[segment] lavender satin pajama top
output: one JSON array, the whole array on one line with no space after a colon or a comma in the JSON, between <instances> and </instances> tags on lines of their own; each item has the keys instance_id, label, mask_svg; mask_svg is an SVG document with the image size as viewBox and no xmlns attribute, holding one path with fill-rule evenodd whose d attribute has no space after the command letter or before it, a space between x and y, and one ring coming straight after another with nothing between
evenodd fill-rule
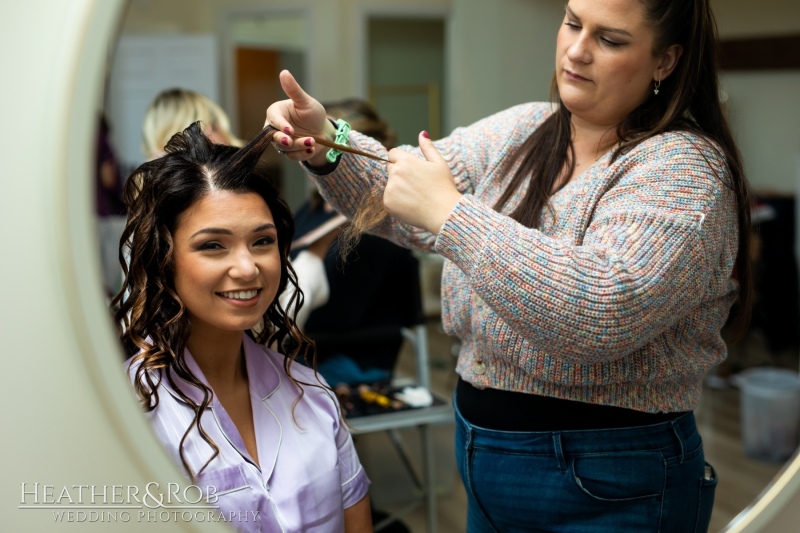
<instances>
[{"instance_id":1,"label":"lavender satin pajama top","mask_svg":"<svg viewBox=\"0 0 800 533\"><path fill-rule=\"evenodd\" d=\"M367 493L369 482L357 456L349 431L340 416L339 406L333 394L321 388L304 385L302 399L292 408L301 391L286 375L283 355L268 349L244 335L244 348L256 436L259 468L250 456L236 427L216 396L202 417L202 427L219 448L219 455L213 459L193 484L203 490L219 509L215 515L242 532L340 532L344 530L343 510L360 501ZM159 405L147 415L157 436L181 470L180 443L187 428L192 424L194 413L165 379L158 386ZM184 444L184 454L193 471L197 472L214 452L194 428ZM318 383L311 369L299 364L291 364L290 374L300 382ZM199 404L203 393L174 375L176 387ZM187 365L198 379L208 386L204 375L187 349L185 355ZM135 366L130 372L131 379L135 374Z\"/></svg>"}]
</instances>

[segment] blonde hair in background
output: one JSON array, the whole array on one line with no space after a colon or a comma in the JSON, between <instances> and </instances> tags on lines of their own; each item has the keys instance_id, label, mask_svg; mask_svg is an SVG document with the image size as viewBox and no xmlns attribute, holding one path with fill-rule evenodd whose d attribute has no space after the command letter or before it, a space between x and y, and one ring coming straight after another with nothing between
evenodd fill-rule
<instances>
[{"instance_id":1,"label":"blonde hair in background","mask_svg":"<svg viewBox=\"0 0 800 533\"><path fill-rule=\"evenodd\" d=\"M142 129L142 149L148 160L164 155L164 148L174 134L182 131L197 120L205 125L204 133L216 143L241 147L244 143L231 133L229 119L225 112L214 102L203 94L186 89L174 88L160 92L147 108Z\"/></svg>"}]
</instances>

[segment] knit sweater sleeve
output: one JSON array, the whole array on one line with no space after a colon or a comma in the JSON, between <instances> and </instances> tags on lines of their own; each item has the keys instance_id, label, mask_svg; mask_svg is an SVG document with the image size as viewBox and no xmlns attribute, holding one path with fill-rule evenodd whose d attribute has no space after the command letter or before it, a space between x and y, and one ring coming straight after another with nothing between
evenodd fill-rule
<instances>
[{"instance_id":1,"label":"knit sweater sleeve","mask_svg":"<svg viewBox=\"0 0 800 533\"><path fill-rule=\"evenodd\" d=\"M457 188L462 194L471 194L491 173L501 162L503 157L524 141L530 134L550 113L550 104L530 103L519 105L492 115L469 126L455 129L451 135L434 142L436 148L448 163ZM315 181L323 197L340 212L349 218L353 216L365 196L372 195L382 197L388 176L386 163L344 153L335 171L321 176L310 174L311 179ZM427 231L402 223L390 217L383 224L371 231L402 246L432 252L436 236ZM352 130L348 140L353 147L385 157L388 152L378 141ZM424 158L419 147L404 145L399 148Z\"/></svg>"},{"instance_id":2,"label":"knit sweater sleeve","mask_svg":"<svg viewBox=\"0 0 800 533\"><path fill-rule=\"evenodd\" d=\"M526 227L468 196L462 198L440 231L435 249L465 272L473 290L507 326L537 349L570 363L592 363L620 358L647 344L681 318L698 308L707 294L723 248L735 245L736 204L726 184L725 164L708 143L679 134L670 134L646 141L605 170L609 184L572 240L552 238L537 230Z\"/></svg>"}]
</instances>

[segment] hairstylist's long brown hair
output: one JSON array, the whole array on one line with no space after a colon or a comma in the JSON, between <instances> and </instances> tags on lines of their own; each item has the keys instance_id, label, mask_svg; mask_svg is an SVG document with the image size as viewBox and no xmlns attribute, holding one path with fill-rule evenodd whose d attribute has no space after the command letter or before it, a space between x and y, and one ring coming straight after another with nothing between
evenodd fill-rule
<instances>
[{"instance_id":1,"label":"hairstylist's long brown hair","mask_svg":"<svg viewBox=\"0 0 800 533\"><path fill-rule=\"evenodd\" d=\"M121 239L120 262L126 278L122 288L111 304L119 307L116 316L121 341L130 352L139 352L131 359L130 368L135 368L134 388L145 409L150 412L158 406L158 386L164 378L194 411L194 419L179 444L182 463L193 480L219 454L219 449L202 427L201 416L210 404L213 392L189 370L183 353L191 332L190 318L174 287L173 236L181 214L212 190L259 194L270 208L277 230L281 261L280 294L291 284L296 293L287 307L291 309L297 299L301 305L303 296L298 288L297 277L287 257L294 232L292 212L272 184L266 171L259 164L261 155L271 142L275 130L268 126L242 148L213 144L203 133L198 121L184 131L173 136L167 145L165 156L142 165L133 173L141 179L127 179L124 198L130 215ZM295 326L294 317L288 316L276 297L263 316L263 328L260 333L248 332L257 342L279 348L293 346L285 360L285 370L290 377L289 366L299 356L314 363L314 344ZM197 472L192 471L184 456L184 443L194 427L215 452ZM201 391L203 399L197 404L174 384L177 377ZM130 253L130 267L122 252L126 247Z\"/></svg>"},{"instance_id":2,"label":"hairstylist's long brown hair","mask_svg":"<svg viewBox=\"0 0 800 533\"><path fill-rule=\"evenodd\" d=\"M735 271L740 287L738 303L731 312L729 327L734 336L742 335L749 322L752 303L752 271L749 257L751 198L741 159L719 100L718 71L718 46L715 21L707 0L638 0L643 4L647 18L655 28L656 36L653 54L660 55L672 44L682 44L683 53L672 75L662 82L658 97L650 97L616 127L620 143L612 157L612 162L644 141L665 132L684 131L698 134L717 143L727 164L729 177L724 184L735 193L738 209L739 245ZM553 100L559 103L558 109L530 136L520 149L525 155L520 166L495 206L498 212L524 182L529 183L526 195L510 216L530 228L540 227L545 210L549 209L549 198L567 164L567 176L574 171L574 152L571 139L570 113L560 100L554 79L552 87Z\"/></svg>"}]
</instances>

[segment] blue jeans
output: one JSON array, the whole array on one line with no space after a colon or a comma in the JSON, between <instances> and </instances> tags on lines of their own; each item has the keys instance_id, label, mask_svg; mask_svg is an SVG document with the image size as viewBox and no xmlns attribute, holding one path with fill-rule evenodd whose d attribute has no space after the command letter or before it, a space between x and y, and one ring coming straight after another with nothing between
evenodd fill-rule
<instances>
[{"instance_id":1,"label":"blue jeans","mask_svg":"<svg viewBox=\"0 0 800 533\"><path fill-rule=\"evenodd\" d=\"M468 500L467 533L560 532L634 532L687 533L708 531L717 479L713 469L705 463L702 444L692 412L667 422L645 426L621 429L529 432L505 432L473 426L462 417L454 400L456 423L456 459Z\"/></svg>"}]
</instances>

